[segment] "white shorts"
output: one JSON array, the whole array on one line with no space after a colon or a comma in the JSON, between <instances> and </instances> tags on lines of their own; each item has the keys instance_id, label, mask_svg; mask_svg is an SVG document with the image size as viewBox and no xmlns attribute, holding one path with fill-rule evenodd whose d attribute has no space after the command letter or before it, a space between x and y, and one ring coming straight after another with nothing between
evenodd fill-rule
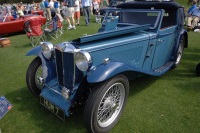
<instances>
[{"instance_id":1,"label":"white shorts","mask_svg":"<svg viewBox=\"0 0 200 133\"><path fill-rule=\"evenodd\" d=\"M74 7L69 7L66 9L64 9L63 13L65 17L74 17Z\"/></svg>"}]
</instances>

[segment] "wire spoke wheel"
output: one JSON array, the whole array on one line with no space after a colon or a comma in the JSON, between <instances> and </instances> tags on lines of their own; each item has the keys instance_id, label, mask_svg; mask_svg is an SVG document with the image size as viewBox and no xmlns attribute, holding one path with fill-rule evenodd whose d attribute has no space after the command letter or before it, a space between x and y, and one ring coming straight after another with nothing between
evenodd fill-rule
<instances>
[{"instance_id":1,"label":"wire spoke wheel","mask_svg":"<svg viewBox=\"0 0 200 133\"><path fill-rule=\"evenodd\" d=\"M115 120L119 113L122 107L124 100L125 95L125 91L124 87L121 83L117 83L113 85L107 90L107 91L103 97L100 103L98 110L98 115L97 117L99 126L102 127L106 127L108 126Z\"/></svg>"},{"instance_id":2,"label":"wire spoke wheel","mask_svg":"<svg viewBox=\"0 0 200 133\"><path fill-rule=\"evenodd\" d=\"M176 64L178 64L180 62L183 52L183 42L181 42L181 44L179 46L177 56Z\"/></svg>"},{"instance_id":3,"label":"wire spoke wheel","mask_svg":"<svg viewBox=\"0 0 200 133\"><path fill-rule=\"evenodd\" d=\"M177 57L175 63L175 67L179 65L182 57L185 43L185 41L184 36L180 42L177 53Z\"/></svg>"},{"instance_id":4,"label":"wire spoke wheel","mask_svg":"<svg viewBox=\"0 0 200 133\"><path fill-rule=\"evenodd\" d=\"M43 74L42 67L42 63L40 58L38 57L36 57L31 63L28 68L27 70L26 77L26 83L28 88L35 96L39 96L39 94L40 94L43 87L43 81L42 72Z\"/></svg>"},{"instance_id":5,"label":"wire spoke wheel","mask_svg":"<svg viewBox=\"0 0 200 133\"><path fill-rule=\"evenodd\" d=\"M41 82L42 78L41 80L42 76L42 65L40 65L36 71L35 78L36 86L41 90L43 86L43 82Z\"/></svg>"},{"instance_id":6,"label":"wire spoke wheel","mask_svg":"<svg viewBox=\"0 0 200 133\"><path fill-rule=\"evenodd\" d=\"M129 90L129 83L127 79L124 75L118 75L108 80L98 84L94 87L89 96L86 102L84 113L84 120L88 131L91 132L96 133L94 132L102 133L107 132L114 127L117 123L125 107L128 96Z\"/></svg>"}]
</instances>

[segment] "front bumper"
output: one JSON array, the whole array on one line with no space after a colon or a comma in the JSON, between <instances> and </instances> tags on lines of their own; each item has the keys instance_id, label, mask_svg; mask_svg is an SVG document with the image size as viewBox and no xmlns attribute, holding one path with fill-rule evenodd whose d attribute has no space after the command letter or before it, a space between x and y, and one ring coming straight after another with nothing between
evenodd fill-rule
<instances>
[{"instance_id":1,"label":"front bumper","mask_svg":"<svg viewBox=\"0 0 200 133\"><path fill-rule=\"evenodd\" d=\"M69 110L71 106L71 102L70 98L69 100L64 99L61 92L61 88L58 84L57 79L54 79L52 80L47 84L45 86L42 90L40 96L40 100L42 99L42 101L40 101L42 105L44 106L56 115L63 120L65 119L63 118L62 118L55 112L58 112L58 109L63 111L65 116L67 116L68 117L70 113L69 114Z\"/></svg>"}]
</instances>

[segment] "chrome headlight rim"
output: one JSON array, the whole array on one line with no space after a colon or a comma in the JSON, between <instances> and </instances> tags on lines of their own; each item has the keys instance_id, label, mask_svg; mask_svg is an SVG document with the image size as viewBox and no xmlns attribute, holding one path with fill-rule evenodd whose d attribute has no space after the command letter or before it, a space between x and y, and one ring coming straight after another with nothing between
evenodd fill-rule
<instances>
[{"instance_id":1,"label":"chrome headlight rim","mask_svg":"<svg viewBox=\"0 0 200 133\"><path fill-rule=\"evenodd\" d=\"M48 42L41 42L41 46L42 54L43 54L45 58L49 60L53 58L54 54L54 47L52 43Z\"/></svg>"},{"instance_id":2,"label":"chrome headlight rim","mask_svg":"<svg viewBox=\"0 0 200 133\"><path fill-rule=\"evenodd\" d=\"M79 51L75 53L75 63L79 70L83 71L87 71L90 67L91 69L92 64L92 60L91 56L88 52L84 51Z\"/></svg>"}]
</instances>

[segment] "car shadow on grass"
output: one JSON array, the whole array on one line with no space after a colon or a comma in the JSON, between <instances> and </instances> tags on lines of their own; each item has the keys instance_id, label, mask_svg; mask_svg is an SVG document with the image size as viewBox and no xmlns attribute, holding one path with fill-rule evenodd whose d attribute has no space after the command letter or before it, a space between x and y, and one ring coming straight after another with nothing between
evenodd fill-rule
<instances>
[{"instance_id":1,"label":"car shadow on grass","mask_svg":"<svg viewBox=\"0 0 200 133\"><path fill-rule=\"evenodd\" d=\"M159 77L152 76L148 75L144 75L143 77L139 77L135 79L129 81L129 88L130 88L129 92L129 96L136 95L150 86L155 82L157 81Z\"/></svg>"},{"instance_id":2,"label":"car shadow on grass","mask_svg":"<svg viewBox=\"0 0 200 133\"><path fill-rule=\"evenodd\" d=\"M84 109L83 107L77 108L73 115L70 115L70 117L67 117L65 121L63 121L56 116L40 104L39 98L32 95L28 90L29 89L25 87L12 92L11 92L4 96L9 99L13 106L13 110L17 110L13 112L21 112L24 116L26 119L24 122L20 121L17 122L22 122L22 128L28 123L30 122L33 126L33 127L37 127L36 131L37 130L42 133L46 132L51 133L55 133L55 132L59 133L64 132L78 132L82 133L86 132L85 125L84 127L83 120L83 113ZM30 124L30 128L32 128ZM17 114L14 115L18 116ZM26 120L28 119L29 121Z\"/></svg>"}]
</instances>

